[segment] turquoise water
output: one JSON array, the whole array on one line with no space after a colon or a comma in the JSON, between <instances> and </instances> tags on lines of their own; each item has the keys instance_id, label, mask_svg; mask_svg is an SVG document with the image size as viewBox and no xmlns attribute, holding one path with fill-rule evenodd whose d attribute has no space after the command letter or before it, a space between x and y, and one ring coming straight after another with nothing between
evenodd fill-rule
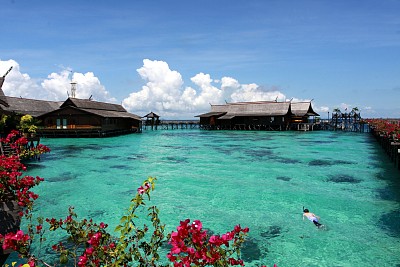
<instances>
[{"instance_id":1,"label":"turquoise water","mask_svg":"<svg viewBox=\"0 0 400 267\"><path fill-rule=\"evenodd\" d=\"M142 133L118 137L97 139L42 139L42 143L51 147L52 152L33 164L29 165L31 175L38 175L46 179L36 190L40 196L37 202L38 214L47 217L65 218L69 205L73 205L80 218L91 217L98 222L107 222L113 230L129 205L130 198L142 181L149 176L158 177L157 187L152 200L160 208L162 221L167 224L168 231L174 230L181 220L188 218L201 220L204 227L221 234L231 230L237 223L250 228L249 240L242 252L247 266L257 266L262 263L271 266L275 263L280 266L400 266L400 218L399 214L400 190L400 173L388 159L374 139L368 134L321 131L309 132L276 132L169 130L148 131ZM303 205L319 216L326 229L318 230L311 222L302 220L302 209Z\"/></svg>"}]
</instances>

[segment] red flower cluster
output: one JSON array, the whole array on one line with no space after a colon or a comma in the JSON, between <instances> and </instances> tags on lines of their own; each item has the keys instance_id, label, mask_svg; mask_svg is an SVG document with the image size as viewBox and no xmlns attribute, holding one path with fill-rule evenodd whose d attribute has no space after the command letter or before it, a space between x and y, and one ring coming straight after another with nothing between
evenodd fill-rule
<instances>
[{"instance_id":1,"label":"red flower cluster","mask_svg":"<svg viewBox=\"0 0 400 267\"><path fill-rule=\"evenodd\" d=\"M399 139L400 139L400 122L399 120L381 119L367 119L366 122L372 126L377 131L387 137L393 137Z\"/></svg>"},{"instance_id":2,"label":"red flower cluster","mask_svg":"<svg viewBox=\"0 0 400 267\"><path fill-rule=\"evenodd\" d=\"M148 193L151 188L151 185L148 183L143 184L145 185L140 186L137 190L137 192L141 195L145 194L143 193Z\"/></svg>"},{"instance_id":3,"label":"red flower cluster","mask_svg":"<svg viewBox=\"0 0 400 267\"><path fill-rule=\"evenodd\" d=\"M50 150L47 146L40 144L39 143L36 147L34 146L29 146L28 143L28 139L20 135L20 134L17 130L13 130L6 136L8 137L0 139L1 142L9 145L12 150L22 159L29 159L42 154L50 152Z\"/></svg>"},{"instance_id":4,"label":"red flower cluster","mask_svg":"<svg viewBox=\"0 0 400 267\"><path fill-rule=\"evenodd\" d=\"M103 262L101 258L102 255L106 255L112 252L115 248L115 243L111 242L112 243L105 242L106 240L103 235L102 232L95 232L93 233L89 233L88 238L89 236L89 240L87 242L89 245L85 250L83 254L79 257L78 266L86 266L90 262L92 267L93 266L100 266L100 262Z\"/></svg>"},{"instance_id":5,"label":"red flower cluster","mask_svg":"<svg viewBox=\"0 0 400 267\"><path fill-rule=\"evenodd\" d=\"M17 251L21 248L26 247L30 238L28 234L23 234L25 233L21 230L20 230L16 232L18 233L8 233L4 236L0 235L0 239L3 243L2 246L3 250L7 250L9 249Z\"/></svg>"},{"instance_id":6,"label":"red flower cluster","mask_svg":"<svg viewBox=\"0 0 400 267\"><path fill-rule=\"evenodd\" d=\"M209 236L206 230L202 230L202 223L198 220L193 221L190 225L190 219L183 221L181 221L176 232L171 232L169 244L173 245L167 256L169 260L173 263L175 267L198 266L215 265L217 262L223 264L220 266L237 265L244 265L243 261L240 258L236 259L233 257L236 252L236 248L240 246L244 241L244 237L250 229L246 228L242 229L238 224L233 230L222 235L215 235ZM232 248L229 247L232 242ZM235 255L239 257L241 255Z\"/></svg>"},{"instance_id":7,"label":"red flower cluster","mask_svg":"<svg viewBox=\"0 0 400 267\"><path fill-rule=\"evenodd\" d=\"M26 171L26 167L21 162L21 154L25 159L27 155L38 155L51 151L48 147L43 145L39 145L35 148L26 149L27 139L19 136L19 131L14 130L5 138L0 139L1 142L9 145L16 154L4 155L0 155L0 200L5 201L10 200L14 200L18 201L18 205L22 207L30 207L33 201L38 198L38 195L30 191L31 188L39 184L43 179L39 177L23 176L23 172Z\"/></svg>"},{"instance_id":8,"label":"red flower cluster","mask_svg":"<svg viewBox=\"0 0 400 267\"><path fill-rule=\"evenodd\" d=\"M4 200L17 200L19 206L24 207L28 207L32 202L34 200L38 198L38 195L30 191L31 188L39 184L43 179L39 177L35 178L31 176L22 176L26 168L20 161L19 156L8 156L0 155L0 194Z\"/></svg>"}]
</instances>

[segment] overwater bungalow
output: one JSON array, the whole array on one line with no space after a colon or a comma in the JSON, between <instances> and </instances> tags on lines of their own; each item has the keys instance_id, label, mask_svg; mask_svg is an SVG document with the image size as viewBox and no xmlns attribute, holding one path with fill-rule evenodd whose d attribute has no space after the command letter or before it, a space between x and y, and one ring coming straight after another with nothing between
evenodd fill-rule
<instances>
[{"instance_id":1,"label":"overwater bungalow","mask_svg":"<svg viewBox=\"0 0 400 267\"><path fill-rule=\"evenodd\" d=\"M248 102L228 103L221 105L211 105L211 111L206 113L195 116L200 118L200 126L205 129L219 129L242 130L288 130L292 129L303 130L312 130L313 128L314 123L309 121L311 116L320 116L312 109L311 102L301 102L295 103L287 102L265 101L260 101L256 102ZM303 127L310 124L312 127Z\"/></svg>"},{"instance_id":2,"label":"overwater bungalow","mask_svg":"<svg viewBox=\"0 0 400 267\"><path fill-rule=\"evenodd\" d=\"M5 96L2 87L5 78L5 74L0 80L0 114L16 116L22 116L28 114L35 118L39 121L37 132L37 136L54 137L99 137L124 134L141 131L141 117L137 115L127 112L121 105L95 101L91 99L81 99L75 98L75 92L72 90L72 96L64 101L49 101Z\"/></svg>"},{"instance_id":3,"label":"overwater bungalow","mask_svg":"<svg viewBox=\"0 0 400 267\"><path fill-rule=\"evenodd\" d=\"M61 104L59 108L36 117L42 122L42 126L39 131L41 136L68 137L98 137L124 134L134 132L139 132L141 128L141 117L126 111L121 105L95 101L88 99L79 99L71 97Z\"/></svg>"}]
</instances>

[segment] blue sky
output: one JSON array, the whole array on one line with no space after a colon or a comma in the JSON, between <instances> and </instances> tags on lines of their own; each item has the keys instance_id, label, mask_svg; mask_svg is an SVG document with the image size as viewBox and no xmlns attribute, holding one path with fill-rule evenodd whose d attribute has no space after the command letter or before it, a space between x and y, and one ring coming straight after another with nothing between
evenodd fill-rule
<instances>
[{"instance_id":1,"label":"blue sky","mask_svg":"<svg viewBox=\"0 0 400 267\"><path fill-rule=\"evenodd\" d=\"M335 108L359 108L363 117L400 117L400 0L300 1L245 0L160 1L143 0L131 1L55 1L3 0L0 9L0 75L4 74L10 66L14 67L7 77L3 89L7 95L53 100L65 100L71 79L78 83L77 96L81 98L92 96L95 100L119 103L132 112L142 116L151 111L158 113L162 118L191 118L195 115L209 111L211 104L240 101L273 100L283 101L291 99L295 101L313 100L313 107L324 117Z\"/></svg>"}]
</instances>

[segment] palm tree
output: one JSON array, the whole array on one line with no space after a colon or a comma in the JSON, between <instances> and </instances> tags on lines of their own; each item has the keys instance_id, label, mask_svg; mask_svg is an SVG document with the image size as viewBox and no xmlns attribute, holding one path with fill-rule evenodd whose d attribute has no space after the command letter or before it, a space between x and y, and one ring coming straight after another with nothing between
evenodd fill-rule
<instances>
[{"instance_id":1,"label":"palm tree","mask_svg":"<svg viewBox=\"0 0 400 267\"><path fill-rule=\"evenodd\" d=\"M353 114L355 122L356 120L357 122L357 118L360 118L360 113L358 107L354 107L351 112ZM358 111L358 115L357 113Z\"/></svg>"},{"instance_id":2,"label":"palm tree","mask_svg":"<svg viewBox=\"0 0 400 267\"><path fill-rule=\"evenodd\" d=\"M333 113L333 118L335 118L335 130L336 130L338 122L338 118L341 113L340 109L339 108L335 108L333 111L334 115Z\"/></svg>"}]
</instances>

